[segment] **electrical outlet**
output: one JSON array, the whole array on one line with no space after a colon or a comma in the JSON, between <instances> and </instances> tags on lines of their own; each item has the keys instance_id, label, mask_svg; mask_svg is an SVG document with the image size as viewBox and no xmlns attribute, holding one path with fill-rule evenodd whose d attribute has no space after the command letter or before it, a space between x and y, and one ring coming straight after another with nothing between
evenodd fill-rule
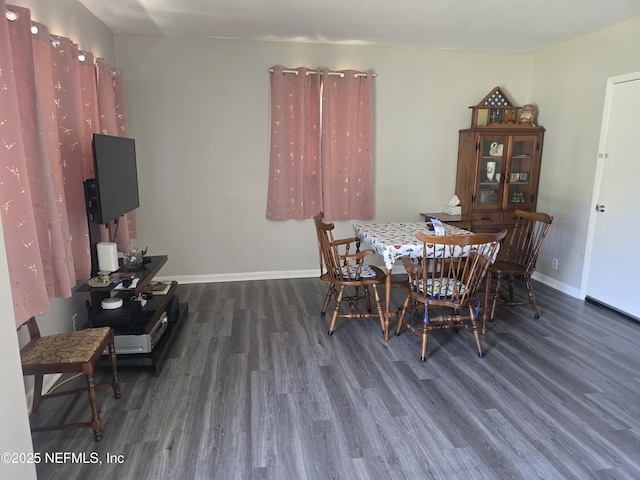
<instances>
[{"instance_id":1,"label":"electrical outlet","mask_svg":"<svg viewBox=\"0 0 640 480\"><path fill-rule=\"evenodd\" d=\"M559 269L558 268L558 258L554 257L552 260L552 268L555 270Z\"/></svg>"}]
</instances>

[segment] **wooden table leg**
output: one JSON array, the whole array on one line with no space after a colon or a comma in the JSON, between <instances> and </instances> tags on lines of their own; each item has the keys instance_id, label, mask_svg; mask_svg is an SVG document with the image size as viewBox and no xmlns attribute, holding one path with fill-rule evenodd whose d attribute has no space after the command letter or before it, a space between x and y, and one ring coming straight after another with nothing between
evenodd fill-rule
<instances>
[{"instance_id":1,"label":"wooden table leg","mask_svg":"<svg viewBox=\"0 0 640 480\"><path fill-rule=\"evenodd\" d=\"M393 315L390 310L391 292L392 284L391 277L392 269L387 269L387 274L385 282L385 336L385 340L389 340L389 333L390 319Z\"/></svg>"}]
</instances>

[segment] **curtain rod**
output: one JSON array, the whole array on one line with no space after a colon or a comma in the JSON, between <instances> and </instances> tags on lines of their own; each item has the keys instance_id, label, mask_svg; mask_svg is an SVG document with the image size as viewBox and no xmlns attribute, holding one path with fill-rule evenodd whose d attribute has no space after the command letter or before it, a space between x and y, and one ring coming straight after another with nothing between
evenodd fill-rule
<instances>
[{"instance_id":1,"label":"curtain rod","mask_svg":"<svg viewBox=\"0 0 640 480\"><path fill-rule=\"evenodd\" d=\"M344 72L337 72L332 71L328 72L328 76L337 76L344 77ZM309 70L305 72L306 76L317 74L322 75L323 73L319 71L313 70ZM296 70L288 69L283 69L281 73L291 73L297 75L300 73ZM369 74L361 72L354 73L355 78L361 77L365 77ZM274 73L274 68L270 68L270 73ZM372 77L376 77L378 74L372 73Z\"/></svg>"}]
</instances>

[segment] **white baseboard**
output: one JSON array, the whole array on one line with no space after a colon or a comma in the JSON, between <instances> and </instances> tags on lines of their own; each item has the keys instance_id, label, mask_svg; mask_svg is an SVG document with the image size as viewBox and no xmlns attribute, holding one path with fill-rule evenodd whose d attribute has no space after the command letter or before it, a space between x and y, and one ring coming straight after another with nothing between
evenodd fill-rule
<instances>
[{"instance_id":1,"label":"white baseboard","mask_svg":"<svg viewBox=\"0 0 640 480\"><path fill-rule=\"evenodd\" d=\"M156 279L160 281L169 281L173 280L183 284L212 283L260 280L302 278L318 277L320 272L316 269L311 270L285 271L249 272L227 274L193 275L166 277L157 276ZM580 290L535 271L532 278L553 288L576 298L582 298L580 295ZM394 269L393 273L403 273L404 269Z\"/></svg>"},{"instance_id":2,"label":"white baseboard","mask_svg":"<svg viewBox=\"0 0 640 480\"><path fill-rule=\"evenodd\" d=\"M184 284L207 283L215 283L259 280L282 279L300 278L319 277L319 269L311 270L287 271L252 272L248 272L227 274L193 275L166 277L158 276L154 278L161 281L176 281Z\"/></svg>"},{"instance_id":3,"label":"white baseboard","mask_svg":"<svg viewBox=\"0 0 640 480\"><path fill-rule=\"evenodd\" d=\"M176 281L183 284L214 283L244 281L261 280L280 279L303 278L318 277L320 272L316 269L311 270L285 271L249 272L226 274L192 275L165 277L157 276L156 279L160 281ZM532 278L553 288L576 298L583 298L580 294L580 290L569 285L537 272L533 273ZM404 268L394 269L393 273L404 273Z\"/></svg>"},{"instance_id":4,"label":"white baseboard","mask_svg":"<svg viewBox=\"0 0 640 480\"><path fill-rule=\"evenodd\" d=\"M552 278L542 274L535 272L531 275L533 279L545 284L561 292L571 296L575 298L584 299L584 297L580 295L580 290L576 288Z\"/></svg>"}]
</instances>

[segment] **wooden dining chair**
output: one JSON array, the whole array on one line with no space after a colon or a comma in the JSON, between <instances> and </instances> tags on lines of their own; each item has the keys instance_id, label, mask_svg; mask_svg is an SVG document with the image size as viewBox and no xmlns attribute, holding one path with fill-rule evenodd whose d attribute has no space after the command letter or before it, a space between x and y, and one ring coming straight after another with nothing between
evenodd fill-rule
<instances>
[{"instance_id":1,"label":"wooden dining chair","mask_svg":"<svg viewBox=\"0 0 640 480\"><path fill-rule=\"evenodd\" d=\"M517 218L515 226L509 237L506 253L490 266L488 270L486 292L490 295L492 278L497 279L491 302L490 321L493 321L496 308L500 300L503 305L516 306L530 304L534 314L534 318L538 319L539 315L530 278L535 269L536 263L543 241L547 234L554 217L545 213L516 210L515 214ZM527 292L527 300L518 299L514 293L514 279L519 277L523 278ZM501 295L501 285L503 279L507 279L509 296ZM486 322L483 318L483 331L486 331Z\"/></svg>"},{"instance_id":2,"label":"wooden dining chair","mask_svg":"<svg viewBox=\"0 0 640 480\"><path fill-rule=\"evenodd\" d=\"M481 296L478 290L482 284L488 267L494 261L500 242L507 234L506 230L499 233L490 233L459 235L439 235L416 233L417 238L423 243L423 256L417 259L402 257L408 277L401 285L407 294L401 309L395 335L399 335L403 326L422 340L420 361L425 362L429 333L435 330L464 328L473 334L479 357L483 357L479 316L481 305ZM408 310L424 311L423 321L414 323L405 320Z\"/></svg>"},{"instance_id":3,"label":"wooden dining chair","mask_svg":"<svg viewBox=\"0 0 640 480\"><path fill-rule=\"evenodd\" d=\"M334 224L324 222L324 215L321 211L314 218L318 244L320 264L320 279L329 283L329 288L325 298L321 313L324 317L331 300L335 300L335 305L328 333L332 335L335 329L338 318L366 318L379 317L383 333L388 338L388 322L385 316L378 289L378 285L384 285L387 276L379 267L364 264L365 257L376 253L372 250L359 250L359 239L353 237L338 239L333 239ZM361 298L366 299L367 313L360 313L355 302ZM372 313L371 302L369 287L373 288L376 312ZM349 302L350 312L340 311L344 301ZM354 288L350 295L345 296L346 288Z\"/></svg>"},{"instance_id":4,"label":"wooden dining chair","mask_svg":"<svg viewBox=\"0 0 640 480\"><path fill-rule=\"evenodd\" d=\"M73 394L79 394L87 390L92 416L90 422L66 423L75 401L71 402L59 424L33 428L33 432L72 428L91 427L96 441L102 440L102 422L98 412L96 389L112 386L116 400L121 396L120 385L117 373L117 363L115 351L113 330L109 327L93 328L45 336L41 336L36 319L32 317L26 323L30 340L20 351L23 375L35 375L32 415L38 410L41 400ZM86 375L87 387L42 394L43 378L44 374L66 374L73 373ZM106 348L108 349L113 377L110 384L95 384L94 374L97 363Z\"/></svg>"}]
</instances>

